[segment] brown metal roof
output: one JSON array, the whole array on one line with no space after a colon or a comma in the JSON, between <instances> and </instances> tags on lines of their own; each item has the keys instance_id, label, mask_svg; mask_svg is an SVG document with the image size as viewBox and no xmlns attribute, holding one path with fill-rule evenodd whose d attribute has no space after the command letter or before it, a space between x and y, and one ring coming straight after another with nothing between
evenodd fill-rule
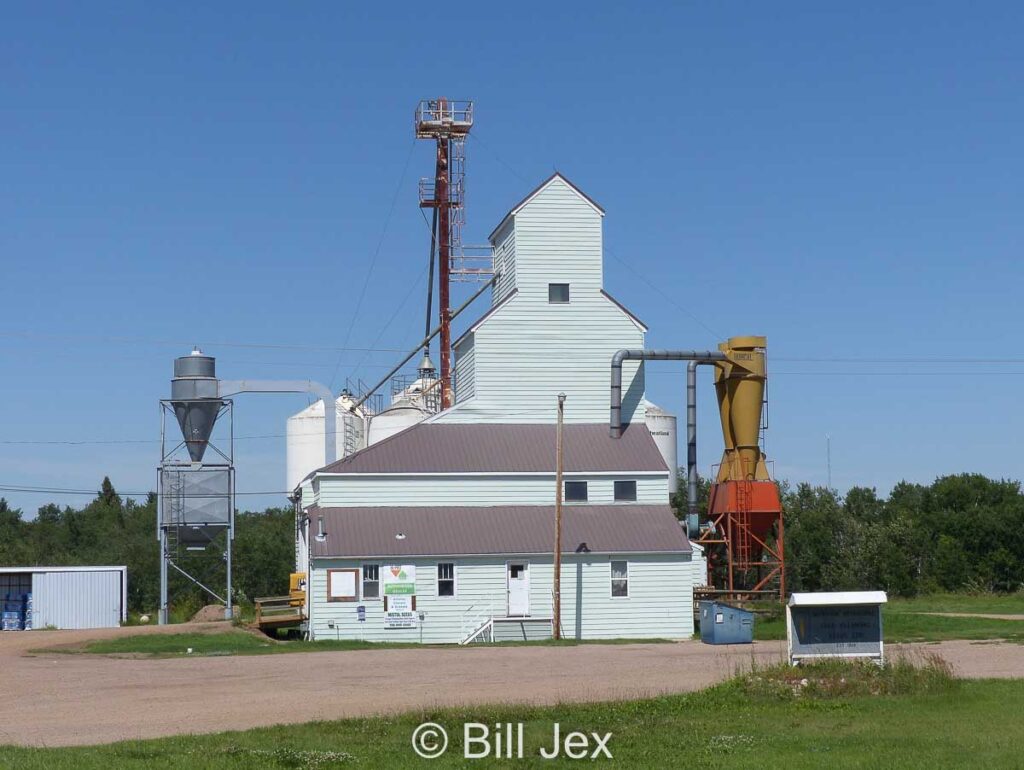
<instances>
[{"instance_id":1,"label":"brown metal roof","mask_svg":"<svg viewBox=\"0 0 1024 770\"><path fill-rule=\"evenodd\" d=\"M416 425L321 469L317 473L410 473L553 472L555 467L556 424L478 423L424 423ZM611 472L666 471L667 467L646 426L641 423L628 426L619 440L610 438L607 423L564 425L564 469L568 472Z\"/></svg>"},{"instance_id":2,"label":"brown metal roof","mask_svg":"<svg viewBox=\"0 0 1024 770\"><path fill-rule=\"evenodd\" d=\"M309 508L311 534L318 530L317 518L323 515L326 538L322 543L311 537L312 557L380 557L550 553L553 545L554 506L432 507L382 507ZM563 507L563 547L565 554L581 550L584 543L590 552L618 554L692 552L689 541L669 505L567 505Z\"/></svg>"}]
</instances>

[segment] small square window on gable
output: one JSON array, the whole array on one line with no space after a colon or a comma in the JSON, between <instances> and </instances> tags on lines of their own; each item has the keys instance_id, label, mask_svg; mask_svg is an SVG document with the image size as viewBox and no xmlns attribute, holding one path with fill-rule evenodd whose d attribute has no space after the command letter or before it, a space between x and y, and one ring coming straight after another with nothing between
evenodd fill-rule
<instances>
[{"instance_id":1,"label":"small square window on gable","mask_svg":"<svg viewBox=\"0 0 1024 770\"><path fill-rule=\"evenodd\" d=\"M556 304L564 304L569 303L569 284L565 283L548 283L549 299L549 303Z\"/></svg>"}]
</instances>

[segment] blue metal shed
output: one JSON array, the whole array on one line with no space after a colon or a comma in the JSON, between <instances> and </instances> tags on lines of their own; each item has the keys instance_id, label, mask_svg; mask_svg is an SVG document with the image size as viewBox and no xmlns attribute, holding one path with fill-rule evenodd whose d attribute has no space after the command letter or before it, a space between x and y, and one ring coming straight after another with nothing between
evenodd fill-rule
<instances>
[{"instance_id":1,"label":"blue metal shed","mask_svg":"<svg viewBox=\"0 0 1024 770\"><path fill-rule=\"evenodd\" d=\"M748 644L753 642L753 630L754 616L753 612L716 601L700 601L700 626L701 640L708 644Z\"/></svg>"}]
</instances>

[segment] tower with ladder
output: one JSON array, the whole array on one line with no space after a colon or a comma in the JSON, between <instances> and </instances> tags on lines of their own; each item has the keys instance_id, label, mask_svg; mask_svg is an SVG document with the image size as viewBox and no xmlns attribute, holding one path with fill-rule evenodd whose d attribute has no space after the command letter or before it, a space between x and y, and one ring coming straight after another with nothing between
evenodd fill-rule
<instances>
[{"instance_id":1,"label":"tower with ladder","mask_svg":"<svg viewBox=\"0 0 1024 770\"><path fill-rule=\"evenodd\" d=\"M478 256L463 244L462 233L465 221L465 141L473 125L473 102L468 100L453 100L442 98L420 101L415 113L416 138L433 140L437 146L434 178L421 178L419 186L419 206L433 210L431 252L428 291L426 331L429 336L435 255L438 270L439 359L440 409L446 409L453 404L452 385L451 319L450 288L453 281L488 280L492 274L490 251Z\"/></svg>"}]
</instances>

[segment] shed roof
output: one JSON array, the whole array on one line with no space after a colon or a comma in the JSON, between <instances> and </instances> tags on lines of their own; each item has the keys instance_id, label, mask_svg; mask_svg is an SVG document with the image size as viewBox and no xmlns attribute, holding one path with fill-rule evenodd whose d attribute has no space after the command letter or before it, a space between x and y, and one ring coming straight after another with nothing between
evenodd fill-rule
<instances>
[{"instance_id":1,"label":"shed roof","mask_svg":"<svg viewBox=\"0 0 1024 770\"><path fill-rule=\"evenodd\" d=\"M317 473L341 474L388 473L494 473L555 472L556 427L554 423L444 423L422 422L321 469ZM628 426L620 439L611 439L606 423L571 423L564 426L564 471L569 472L664 472L668 469L646 425L639 423Z\"/></svg>"},{"instance_id":2,"label":"shed roof","mask_svg":"<svg viewBox=\"0 0 1024 770\"><path fill-rule=\"evenodd\" d=\"M311 554L314 558L335 557L392 557L411 556L544 554L552 551L554 506L535 506L373 507L327 508L312 507L307 511L313 519L323 515L326 537L321 543L310 537ZM562 544L565 553L586 551L605 554L688 553L692 550L688 539L669 505L567 505L563 507ZM318 524L310 526L311 533L317 532Z\"/></svg>"},{"instance_id":3,"label":"shed roof","mask_svg":"<svg viewBox=\"0 0 1024 770\"><path fill-rule=\"evenodd\" d=\"M10 567L0 566L0 573L6 574L25 573L44 573L67 572L108 572L113 571L126 572L127 566L105 565L94 566L90 565L87 566L44 566Z\"/></svg>"},{"instance_id":4,"label":"shed roof","mask_svg":"<svg viewBox=\"0 0 1024 770\"><path fill-rule=\"evenodd\" d=\"M870 605L887 603L887 594L883 591L847 591L839 592L792 593L789 602L789 606L826 606L849 605Z\"/></svg>"}]
</instances>

